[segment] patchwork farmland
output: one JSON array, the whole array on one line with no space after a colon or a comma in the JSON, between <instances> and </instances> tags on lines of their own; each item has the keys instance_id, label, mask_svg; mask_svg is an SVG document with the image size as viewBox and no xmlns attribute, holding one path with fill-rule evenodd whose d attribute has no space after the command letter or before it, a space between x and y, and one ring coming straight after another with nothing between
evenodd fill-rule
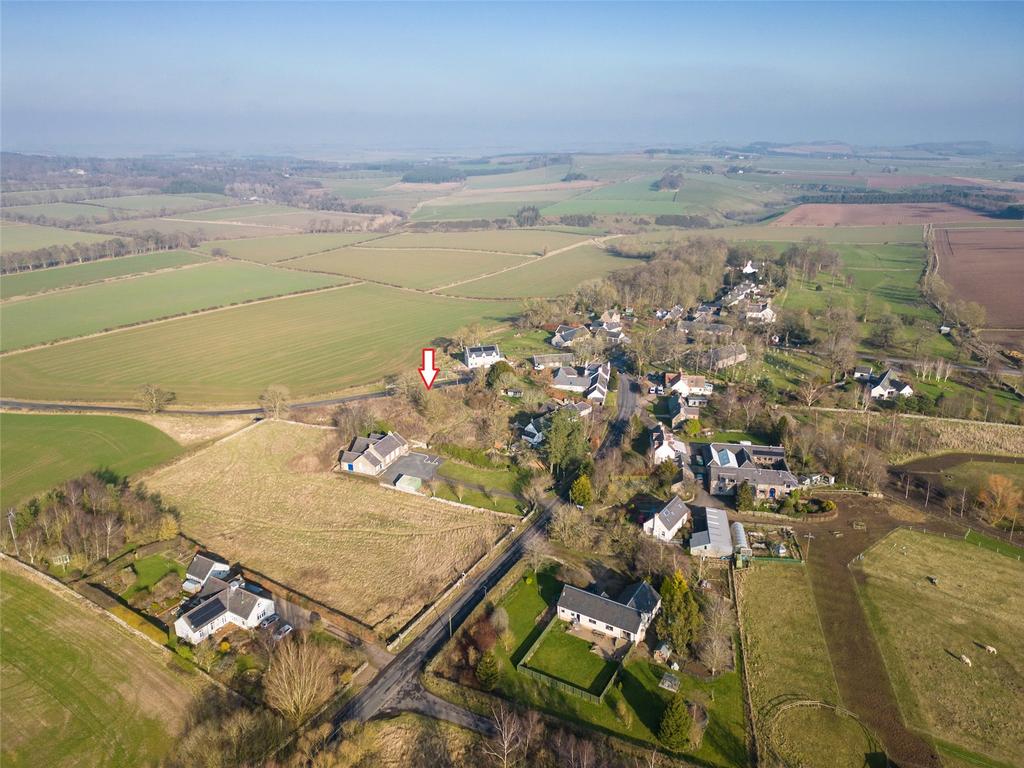
<instances>
[{"instance_id":1,"label":"patchwork farmland","mask_svg":"<svg viewBox=\"0 0 1024 768\"><path fill-rule=\"evenodd\" d=\"M385 248L433 248L475 251L493 251L537 256L585 241L588 237L552 230L530 229L490 230L460 233L401 233L376 240L368 247Z\"/></svg>"},{"instance_id":2,"label":"patchwork farmland","mask_svg":"<svg viewBox=\"0 0 1024 768\"><path fill-rule=\"evenodd\" d=\"M297 234L281 236L264 237L226 242L205 242L195 249L212 256L215 251L222 251L232 258L268 264L300 257L370 240L380 236L372 233L320 233L318 234Z\"/></svg>"},{"instance_id":3,"label":"patchwork farmland","mask_svg":"<svg viewBox=\"0 0 1024 768\"><path fill-rule=\"evenodd\" d=\"M517 310L507 302L472 301L364 284L173 320L11 355L0 369L0 384L7 398L97 402L130 400L139 386L151 381L177 393L180 403L253 403L268 384L287 384L294 396L321 394L372 382L399 371L416 369L422 345L472 322L504 322Z\"/></svg>"},{"instance_id":4,"label":"patchwork farmland","mask_svg":"<svg viewBox=\"0 0 1024 768\"><path fill-rule=\"evenodd\" d=\"M962 300L979 302L987 311L987 326L1000 329L1013 329L1019 331L1018 342L1024 334L1024 228L935 228L935 239L940 275Z\"/></svg>"},{"instance_id":5,"label":"patchwork farmland","mask_svg":"<svg viewBox=\"0 0 1024 768\"><path fill-rule=\"evenodd\" d=\"M374 627L382 636L396 631L424 605L432 601L454 577L485 553L505 529L493 515L455 508L431 500L379 487L375 481L330 474L330 449L339 446L335 431L285 422L263 422L151 476L148 485L180 508L185 532L234 561L240 561Z\"/></svg>"},{"instance_id":6,"label":"patchwork farmland","mask_svg":"<svg viewBox=\"0 0 1024 768\"><path fill-rule=\"evenodd\" d=\"M31 224L17 223L7 221L0 223L0 253L6 254L39 249L55 246L70 246L76 243L99 243L111 240L113 236Z\"/></svg>"},{"instance_id":7,"label":"patchwork farmland","mask_svg":"<svg viewBox=\"0 0 1024 768\"><path fill-rule=\"evenodd\" d=\"M774 221L777 226L818 226L825 227L848 226L894 226L916 224L980 221L990 221L990 218L969 209L944 203L911 203L907 204L806 204L798 206Z\"/></svg>"}]
</instances>

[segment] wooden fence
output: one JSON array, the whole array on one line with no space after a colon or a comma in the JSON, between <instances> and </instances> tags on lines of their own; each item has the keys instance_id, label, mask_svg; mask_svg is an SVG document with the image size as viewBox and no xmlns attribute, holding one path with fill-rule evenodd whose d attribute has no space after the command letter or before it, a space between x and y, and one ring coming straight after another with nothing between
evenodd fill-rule
<instances>
[{"instance_id":1,"label":"wooden fence","mask_svg":"<svg viewBox=\"0 0 1024 768\"><path fill-rule=\"evenodd\" d=\"M594 704L601 704L605 695L617 679L622 667L621 662L617 662L615 670L609 680L600 693L596 695L579 687L534 669L527 666L529 661L553 627L560 622L555 614L542 632L528 649L516 666L517 671L545 684L559 689L565 692Z\"/></svg>"}]
</instances>

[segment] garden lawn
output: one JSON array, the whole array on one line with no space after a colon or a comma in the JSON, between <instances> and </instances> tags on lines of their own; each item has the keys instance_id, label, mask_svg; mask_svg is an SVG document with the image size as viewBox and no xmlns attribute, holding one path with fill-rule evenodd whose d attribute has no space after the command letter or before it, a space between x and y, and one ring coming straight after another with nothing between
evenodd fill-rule
<instances>
[{"instance_id":1,"label":"garden lawn","mask_svg":"<svg viewBox=\"0 0 1024 768\"><path fill-rule=\"evenodd\" d=\"M1014 765L1024 764L1024 668L1019 664L1024 655L1024 595L1019 588L1024 581L1024 563L967 542L900 529L866 552L859 566L864 575L860 593L868 618L877 637L904 717L911 725L946 743ZM986 654L983 645L995 646L999 655ZM974 662L970 668L959 660L964 653Z\"/></svg>"},{"instance_id":2,"label":"garden lawn","mask_svg":"<svg viewBox=\"0 0 1024 768\"><path fill-rule=\"evenodd\" d=\"M182 451L181 446L162 431L140 421L119 416L54 414L48 415L0 413L0 463L3 469L0 487L0 505L5 509L67 480L97 469L108 468L121 475L130 475L171 459Z\"/></svg>"},{"instance_id":3,"label":"garden lawn","mask_svg":"<svg viewBox=\"0 0 1024 768\"><path fill-rule=\"evenodd\" d=\"M150 590L166 576L172 572L176 573L179 578L184 579L186 572L185 566L161 554L155 554L133 562L132 567L136 575L136 580L122 595L127 601L135 594L141 591Z\"/></svg>"},{"instance_id":4,"label":"garden lawn","mask_svg":"<svg viewBox=\"0 0 1024 768\"><path fill-rule=\"evenodd\" d=\"M54 592L19 573L11 564L0 564L0 601L4 618L0 634L0 688L5 704L0 711L0 726L4 734L0 760L6 767L59 766L63 768L128 768L161 764L173 748L174 740L203 684L200 678L171 663L169 654L141 640L76 599Z\"/></svg>"},{"instance_id":5,"label":"garden lawn","mask_svg":"<svg viewBox=\"0 0 1024 768\"><path fill-rule=\"evenodd\" d=\"M530 668L580 688L595 695L599 695L613 675L618 665L591 652L591 643L568 632L569 625L563 621L555 620L554 624L544 637L527 664Z\"/></svg>"},{"instance_id":6,"label":"garden lawn","mask_svg":"<svg viewBox=\"0 0 1024 768\"><path fill-rule=\"evenodd\" d=\"M205 261L202 256L184 251L167 251L106 259L85 263L4 275L0 283L0 298L5 299L15 296L27 295L115 278L173 268Z\"/></svg>"},{"instance_id":7,"label":"garden lawn","mask_svg":"<svg viewBox=\"0 0 1024 768\"><path fill-rule=\"evenodd\" d=\"M516 309L506 303L473 301L436 296L373 285L355 286L239 307L195 317L184 318L9 356L0 369L0 381L5 397L48 400L113 401L131 399L139 386L151 381L177 393L179 403L253 403L270 383L289 386L292 397L321 394L378 381L390 374L415 370L421 361L421 349L436 339L473 322L502 322Z\"/></svg>"},{"instance_id":8,"label":"garden lawn","mask_svg":"<svg viewBox=\"0 0 1024 768\"><path fill-rule=\"evenodd\" d=\"M3 328L0 350L5 351L74 337L208 308L227 306L256 299L327 287L345 282L343 278L300 273L247 264L216 262L185 270L176 270L124 280L87 286L71 291L38 296L0 305L0 318Z\"/></svg>"}]
</instances>

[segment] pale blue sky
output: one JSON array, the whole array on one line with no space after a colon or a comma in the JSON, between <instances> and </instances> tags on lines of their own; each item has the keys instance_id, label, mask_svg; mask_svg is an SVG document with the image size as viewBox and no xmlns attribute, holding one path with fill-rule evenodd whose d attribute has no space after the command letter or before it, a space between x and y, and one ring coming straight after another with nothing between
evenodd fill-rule
<instances>
[{"instance_id":1,"label":"pale blue sky","mask_svg":"<svg viewBox=\"0 0 1024 768\"><path fill-rule=\"evenodd\" d=\"M563 149L720 141L840 139L865 144L970 139L1024 146L1024 3L604 4L52 3L2 2L2 141L4 149L113 152L194 149L241 151L331 148L464 150Z\"/></svg>"}]
</instances>

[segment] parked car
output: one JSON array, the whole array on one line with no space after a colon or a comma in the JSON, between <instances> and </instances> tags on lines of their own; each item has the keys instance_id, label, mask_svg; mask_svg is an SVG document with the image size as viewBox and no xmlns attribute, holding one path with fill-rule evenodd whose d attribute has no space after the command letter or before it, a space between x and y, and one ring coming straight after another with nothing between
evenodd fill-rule
<instances>
[{"instance_id":1,"label":"parked car","mask_svg":"<svg viewBox=\"0 0 1024 768\"><path fill-rule=\"evenodd\" d=\"M656 394L659 395L664 395L665 391L664 387L659 385L656 389Z\"/></svg>"},{"instance_id":2,"label":"parked car","mask_svg":"<svg viewBox=\"0 0 1024 768\"><path fill-rule=\"evenodd\" d=\"M277 623L280 619L279 615L275 613L269 616L259 623L259 629L267 629Z\"/></svg>"},{"instance_id":3,"label":"parked car","mask_svg":"<svg viewBox=\"0 0 1024 768\"><path fill-rule=\"evenodd\" d=\"M285 623L274 633L273 638L276 641L280 641L288 635L293 631L293 627L289 624Z\"/></svg>"},{"instance_id":4,"label":"parked car","mask_svg":"<svg viewBox=\"0 0 1024 768\"><path fill-rule=\"evenodd\" d=\"M656 387L650 387L648 391L648 394L652 395L656 394Z\"/></svg>"}]
</instances>

